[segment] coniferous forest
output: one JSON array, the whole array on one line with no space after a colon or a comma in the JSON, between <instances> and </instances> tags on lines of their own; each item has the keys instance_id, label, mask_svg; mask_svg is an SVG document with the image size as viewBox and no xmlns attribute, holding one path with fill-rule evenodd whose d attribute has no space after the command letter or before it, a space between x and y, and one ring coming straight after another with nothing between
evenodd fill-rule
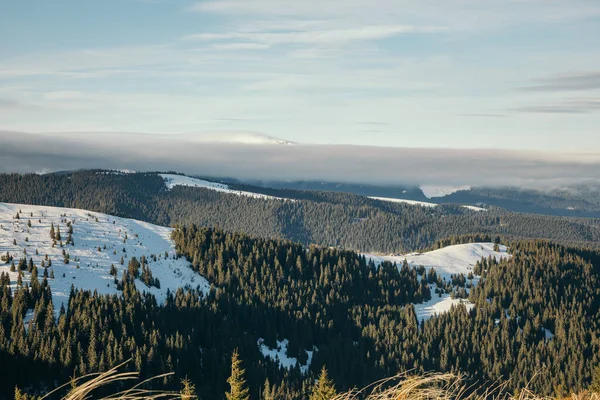
<instances>
[{"instance_id":1,"label":"coniferous forest","mask_svg":"<svg viewBox=\"0 0 600 400\"><path fill-rule=\"evenodd\" d=\"M172 371L174 375L147 385L178 390L182 380L193 386L200 399L221 398L232 388L232 358L244 366L250 399L305 399L313 390L332 391L329 385L314 389L315 378L330 382L340 391L362 386L403 371L464 373L470 382L505 382L508 392L527 386L540 394L559 396L589 388L600 367L600 251L596 249L599 221L514 214L500 210L478 213L454 206L431 209L373 201L363 197L336 193L301 192L297 201L267 200L228 195L204 189L177 187L168 192L159 176L152 174L107 174L87 171L64 175L0 175L0 201L84 208L164 224L178 224L172 235L177 255L211 283L208 294L192 287L169 293L164 304L135 288L134 279L141 279L149 286L161 285L151 274L151 260L131 258L126 273L117 278L120 295L106 296L72 287L68 307L55 311L50 290L51 279L43 265L20 262L17 270L29 270L32 280L12 286L7 274L0 275L0 398L12 399L16 389L34 395L45 393L73 377L104 370L130 359L126 367L149 377ZM479 241L507 244L511 257L506 259L482 258L472 271L481 278L476 286L471 285L472 277L453 276L451 283L424 267L375 262L352 250L391 252L441 247ZM469 310L462 304L427 320L419 320L414 306L442 293L468 298L475 305ZM288 369L263 355L260 348L274 349L287 342L287 355L297 361ZM538 236L554 240L530 239Z\"/></svg>"},{"instance_id":2,"label":"coniferous forest","mask_svg":"<svg viewBox=\"0 0 600 400\"><path fill-rule=\"evenodd\" d=\"M513 213L493 208L483 213L471 210L455 205L443 205L433 208L378 201L354 194L310 191L270 190L269 194L295 200L291 201L263 199L232 195L202 188L177 186L168 191L160 175L149 173L121 174L102 171L80 171L62 174L0 174L0 201L4 202L78 208L141 220L165 226L194 223L200 226L210 226L266 238L287 239L307 245L316 244L360 251L394 253L412 251L428 247L437 241L458 235L480 233L525 238L545 238L565 244L584 244L589 247L600 247L600 220L591 218L556 217L540 215Z\"/></svg>"},{"instance_id":3,"label":"coniferous forest","mask_svg":"<svg viewBox=\"0 0 600 400\"><path fill-rule=\"evenodd\" d=\"M136 290L129 275L122 278L122 296L100 296L94 293L73 290L68 304L55 321L47 277L33 279L31 285L10 290L6 276L0 277L0 362L12 368L3 372L3 398L12 396L14 385L33 392L88 372L99 371L131 358L130 368L139 369L145 377L173 370L177 376L159 384L174 387L186 376L194 383L201 398L221 398L229 386L230 356L237 348L244 363L251 397L260 399L266 380L280 398L304 398L320 369L325 365L338 390L359 386L404 370L465 372L474 380L494 381L507 378L511 389L525 386L534 375L540 374L530 385L540 393L562 394L587 388L600 361L600 252L573 248L542 241L514 241L509 244L514 257L500 262L485 258L475 267L483 280L469 295L476 306L470 312L462 305L420 324L410 303L428 299L436 277L419 269L385 263L379 268L357 253L313 246L308 248L286 241L264 239L191 225L173 232L179 256L184 257L212 283L208 297L195 290L179 290L169 296L164 306L159 306L154 298ZM258 343L274 348L277 340L289 340L288 355L298 358L298 366L287 371L261 355ZM313 360L305 375L299 366L307 363L307 350L313 350ZM27 309L35 309L34 318L24 322Z\"/></svg>"}]
</instances>

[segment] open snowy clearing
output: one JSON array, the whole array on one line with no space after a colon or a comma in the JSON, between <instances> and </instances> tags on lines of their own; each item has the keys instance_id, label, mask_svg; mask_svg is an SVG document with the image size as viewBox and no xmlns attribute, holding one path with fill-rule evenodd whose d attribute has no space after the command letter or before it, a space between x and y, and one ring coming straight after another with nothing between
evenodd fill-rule
<instances>
[{"instance_id":1,"label":"open snowy clearing","mask_svg":"<svg viewBox=\"0 0 600 400\"><path fill-rule=\"evenodd\" d=\"M440 204L435 203L418 201L413 200L393 198L381 197L368 196L368 198L375 200L390 202L395 203L403 203L411 205L416 205L426 207L436 207ZM475 211L488 211L484 208L470 205L460 205L463 207Z\"/></svg>"},{"instance_id":2,"label":"open snowy clearing","mask_svg":"<svg viewBox=\"0 0 600 400\"><path fill-rule=\"evenodd\" d=\"M278 363L281 368L289 370L295 368L298 364L302 375L307 373L312 362L313 354L316 349L310 350L305 350L307 357L307 362L303 365L298 362L297 358L287 356L287 349L289 341L285 339L281 341L277 340L277 349L272 349L264 344L264 339L260 338L257 343L261 352L265 358L269 358L273 361Z\"/></svg>"},{"instance_id":3,"label":"open snowy clearing","mask_svg":"<svg viewBox=\"0 0 600 400\"><path fill-rule=\"evenodd\" d=\"M483 258L493 257L497 260L510 257L506 246L498 245L498 251L494 250L495 244L489 243L473 243L454 245L424 253L412 253L404 255L380 256L369 254L364 254L368 259L372 259L377 265L384 261L394 262L401 268L405 259L411 267L423 266L428 271L433 268L441 278L450 281L452 275L462 274L466 277L473 272L474 265ZM432 292L432 299L425 303L414 305L419 319L427 319L436 314L448 311L452 305L463 303L469 308L472 304L459 299L452 299L449 294L444 294L440 297ZM476 285L480 277L474 276L472 283Z\"/></svg>"},{"instance_id":4,"label":"open snowy clearing","mask_svg":"<svg viewBox=\"0 0 600 400\"><path fill-rule=\"evenodd\" d=\"M416 314L419 321L428 319L437 314L438 315L450 311L452 306L457 306L460 304L464 304L468 311L474 307L474 304L465 299L454 299L448 294L444 294L440 297L434 293L432 293L432 299L426 302L418 304L414 304Z\"/></svg>"},{"instance_id":5,"label":"open snowy clearing","mask_svg":"<svg viewBox=\"0 0 600 400\"><path fill-rule=\"evenodd\" d=\"M173 292L182 287L197 287L207 294L210 286L206 279L192 270L185 258L174 259L175 247L170 238L172 229L130 219L121 218L99 213L76 209L0 203L0 255L11 254L16 265L21 258L33 259L41 281L43 272L41 265L43 259L47 267L46 254L51 262L48 273L54 272L54 279L49 279L55 310L59 311L61 304L67 306L71 285L86 290L95 290L101 294L119 294L114 279L110 274L111 264L117 269L116 277L120 279L131 258L145 256L153 277L159 280L161 289L148 286L137 278L135 282L137 289L154 294L158 302L164 302L168 290ZM10 272L10 263L0 262L0 272L8 272L13 286L17 284L18 272ZM51 223L60 230L63 246L59 242L54 246L50 234ZM74 245L66 244L68 233L67 221L72 224ZM23 282L27 283L32 276L24 270ZM65 265L63 251L69 255L70 261ZM124 264L119 263L123 256Z\"/></svg>"},{"instance_id":6,"label":"open snowy clearing","mask_svg":"<svg viewBox=\"0 0 600 400\"><path fill-rule=\"evenodd\" d=\"M204 188L220 192L234 194L236 195L262 199L290 200L288 199L257 193L230 189L229 185L204 180L181 175L165 174L159 174L165 181L166 186L170 190L176 186L184 186Z\"/></svg>"}]
</instances>

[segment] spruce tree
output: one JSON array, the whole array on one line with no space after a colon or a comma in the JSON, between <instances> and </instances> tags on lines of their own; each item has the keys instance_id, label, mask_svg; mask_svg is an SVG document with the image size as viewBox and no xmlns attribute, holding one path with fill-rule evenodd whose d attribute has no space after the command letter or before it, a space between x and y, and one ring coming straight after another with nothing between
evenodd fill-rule
<instances>
[{"instance_id":1,"label":"spruce tree","mask_svg":"<svg viewBox=\"0 0 600 400\"><path fill-rule=\"evenodd\" d=\"M313 388L312 392L309 399L312 400L327 400L331 399L335 397L337 393L335 389L333 381L328 377L327 369L324 365L322 369L317 382Z\"/></svg>"},{"instance_id":2,"label":"spruce tree","mask_svg":"<svg viewBox=\"0 0 600 400\"><path fill-rule=\"evenodd\" d=\"M226 400L249 400L249 390L246 386L246 382L244 376L244 370L241 365L241 361L239 358L238 350L236 349L233 353L232 357L231 368L231 375L227 381L230 386L230 392L226 392Z\"/></svg>"}]
</instances>

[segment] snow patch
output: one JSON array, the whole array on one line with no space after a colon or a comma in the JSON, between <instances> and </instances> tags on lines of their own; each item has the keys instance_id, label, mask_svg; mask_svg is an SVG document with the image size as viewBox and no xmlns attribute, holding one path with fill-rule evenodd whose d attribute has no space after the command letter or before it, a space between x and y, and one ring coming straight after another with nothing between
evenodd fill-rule
<instances>
[{"instance_id":1,"label":"snow patch","mask_svg":"<svg viewBox=\"0 0 600 400\"><path fill-rule=\"evenodd\" d=\"M395 203L403 203L411 205L417 205L427 207L435 207L439 204L418 201L403 199L394 198L380 197L368 196L368 198L375 200L390 202Z\"/></svg>"},{"instance_id":2,"label":"snow patch","mask_svg":"<svg viewBox=\"0 0 600 400\"><path fill-rule=\"evenodd\" d=\"M436 207L440 204L435 203L419 201L405 199L393 198L382 197L368 196L368 198L375 200L390 202L395 203L403 203L411 205L416 205L426 207ZM475 211L488 211L484 208L478 207L470 205L462 205L462 207Z\"/></svg>"},{"instance_id":3,"label":"snow patch","mask_svg":"<svg viewBox=\"0 0 600 400\"><path fill-rule=\"evenodd\" d=\"M474 308L474 304L465 299L451 298L450 294L443 294L441 297L434 293L432 293L432 299L426 302L418 304L414 304L416 314L419 321L427 320L433 316L448 312L453 306L457 306L461 304L465 305L468 311Z\"/></svg>"},{"instance_id":4,"label":"snow patch","mask_svg":"<svg viewBox=\"0 0 600 400\"><path fill-rule=\"evenodd\" d=\"M236 190L231 189L228 185L180 175L164 174L159 175L165 180L165 184L169 190L176 186L183 186L204 188L220 192L261 199L290 200L283 198L258 193Z\"/></svg>"},{"instance_id":5,"label":"snow patch","mask_svg":"<svg viewBox=\"0 0 600 400\"><path fill-rule=\"evenodd\" d=\"M304 350L307 355L307 362L303 365L298 363L297 358L287 356L287 349L289 341L285 339L281 341L277 340L277 349L272 349L264 344L264 339L260 338L257 342L261 352L265 358L269 358L274 361L279 363L280 367L289 370L295 368L298 364L303 375L307 373L312 362L313 354L316 349L310 350Z\"/></svg>"},{"instance_id":6,"label":"snow patch","mask_svg":"<svg viewBox=\"0 0 600 400\"><path fill-rule=\"evenodd\" d=\"M459 191L470 190L471 186L467 185L457 186L447 186L441 185L443 186L429 185L421 185L420 188L424 195L429 199L434 198L444 197L450 195Z\"/></svg>"},{"instance_id":7,"label":"snow patch","mask_svg":"<svg viewBox=\"0 0 600 400\"><path fill-rule=\"evenodd\" d=\"M135 284L138 289L153 294L159 303L163 303L169 289L172 293L181 287L199 288L206 295L209 291L210 285L206 279L191 269L186 258L175 259L175 246L171 239L172 229L136 220L116 217L100 213L77 209L0 203L0 255L10 254L17 265L20 258L32 259L37 268L40 282L43 275L41 264L47 254L52 264L47 273L54 272L54 279L48 279L52 294L55 311L60 310L61 303L67 308L71 285L86 290L95 290L100 294L120 294L110 273L111 264L115 266L118 280L127 269L129 258L146 256L152 275L160 281L160 288L146 286L141 280L136 279ZM18 272L10 272L10 263L0 262L0 272L8 273L12 287L16 286ZM60 230L64 247L58 243L54 246L50 234L51 223ZM72 223L74 245L66 244L68 229L65 220ZM32 276L24 270L23 282L28 284ZM63 249L70 257L69 263L64 262ZM125 264L119 264L122 256ZM20 219L15 218L18 212ZM157 257L155 262L152 255Z\"/></svg>"}]
</instances>

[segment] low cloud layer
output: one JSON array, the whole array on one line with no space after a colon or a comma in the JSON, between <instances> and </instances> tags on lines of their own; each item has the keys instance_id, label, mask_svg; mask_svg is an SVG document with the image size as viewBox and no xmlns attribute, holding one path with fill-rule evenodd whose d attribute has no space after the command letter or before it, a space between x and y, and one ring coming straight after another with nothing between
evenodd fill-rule
<instances>
[{"instance_id":1,"label":"low cloud layer","mask_svg":"<svg viewBox=\"0 0 600 400\"><path fill-rule=\"evenodd\" d=\"M0 130L0 172L30 172L68 170L84 168L128 169L140 171L172 170L194 175L272 180L283 179L321 180L384 184L459 184L497 186L506 185L526 187L557 187L587 182L595 184L600 183L600 153L548 153L484 149L442 149L371 147L367 146L278 144L275 139L245 143L225 140L220 143L209 141L195 140L193 136L130 134L126 133L30 134Z\"/></svg>"}]
</instances>

